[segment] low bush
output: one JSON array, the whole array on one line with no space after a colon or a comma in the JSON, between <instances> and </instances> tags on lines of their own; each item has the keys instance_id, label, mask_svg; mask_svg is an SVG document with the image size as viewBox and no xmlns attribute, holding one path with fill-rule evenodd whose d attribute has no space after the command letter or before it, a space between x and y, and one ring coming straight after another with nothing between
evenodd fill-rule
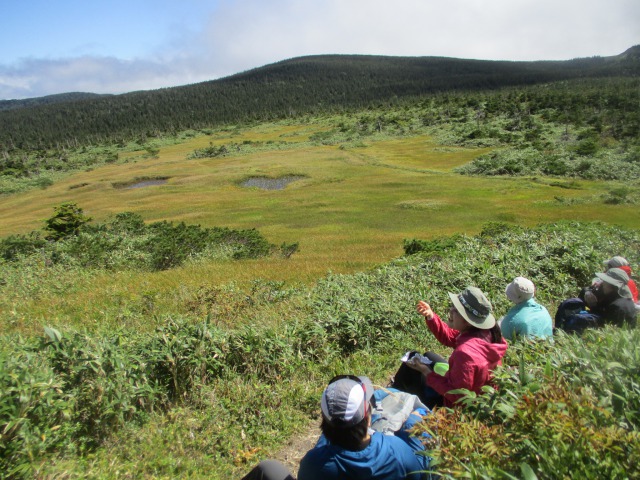
<instances>
[{"instance_id":1,"label":"low bush","mask_svg":"<svg viewBox=\"0 0 640 480\"><path fill-rule=\"evenodd\" d=\"M261 257L269 255L275 248L256 229L236 230L222 227L204 228L198 225L175 224L171 222L157 222L146 225L140 216L131 212L118 213L110 222L93 225L88 223L89 219L82 214L82 210L74 204L68 203L57 208L56 215L47 221L48 242L36 231L26 235L14 235L0 240L0 258L15 263L26 256L39 255L49 264L76 265L86 268L115 270L140 269L153 271L170 269L182 265L188 258L196 258L205 253L209 256L216 256L215 251L220 251L224 257L236 259Z\"/></svg>"},{"instance_id":2,"label":"low bush","mask_svg":"<svg viewBox=\"0 0 640 480\"><path fill-rule=\"evenodd\" d=\"M431 452L436 470L446 478L545 478L627 479L640 477L640 448L639 413L640 389L638 385L640 330L619 330L611 327L601 331L588 331L583 338L560 335L553 342L521 342L510 345L504 364L495 373L496 388L486 387L482 395L469 394L463 401L465 409L440 409L417 428L432 434Z\"/></svg>"},{"instance_id":3,"label":"low bush","mask_svg":"<svg viewBox=\"0 0 640 480\"><path fill-rule=\"evenodd\" d=\"M260 422L276 422L262 417L265 407L309 412L310 392L304 393L303 405L292 396L264 397L264 407L223 395L236 395L239 390L224 386L249 379L264 393L313 366L322 371L343 369L349 359L366 353L375 358L397 357L406 349L442 349L427 333L415 306L418 299L427 299L438 314L447 311L448 294L471 284L481 287L492 301L497 317L509 307L503 287L519 274L531 278L538 287L538 299L549 307L574 294L602 267L602 260L619 253L636 265L640 248L640 233L606 225L565 222L528 229L499 223L487 224L479 235L406 242L407 255L372 271L353 275L328 275L309 290L288 289L278 282L257 282L248 295L211 289L199 292L194 305L206 320L168 319L154 332L146 334L124 329L92 334L47 328L43 337L17 341L14 337L0 337L0 470L16 477L27 477L53 453L73 455L87 453L125 427L145 421L151 415L176 405L207 404L202 392L215 387L217 405L227 405L239 414L226 419L229 431L239 433L237 425L252 425L251 437L242 445L261 445ZM637 475L640 416L640 359L638 330L606 329L575 337L559 334L553 342L524 342L511 344L502 368L496 372L497 388L466 397L467 408L450 412L442 408L427 425L436 438L432 453L438 470L446 475L474 478L517 478L525 472L544 478L578 475L582 478L623 478L624 473ZM287 311L286 321L271 324L255 321L229 327L223 303L249 311L260 303ZM223 450L233 442L218 439L210 454L233 462L234 456ZM133 216L120 219L120 231L142 229L142 224Z\"/></svg>"}]
</instances>

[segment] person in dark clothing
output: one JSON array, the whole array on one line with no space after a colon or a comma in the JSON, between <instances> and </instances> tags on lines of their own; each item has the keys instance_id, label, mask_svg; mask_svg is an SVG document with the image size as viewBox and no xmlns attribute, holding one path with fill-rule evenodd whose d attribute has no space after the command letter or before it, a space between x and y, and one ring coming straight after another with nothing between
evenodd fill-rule
<instances>
[{"instance_id":1,"label":"person in dark clothing","mask_svg":"<svg viewBox=\"0 0 640 480\"><path fill-rule=\"evenodd\" d=\"M623 257L619 256L615 256L603 262L605 266L605 273L609 270L613 268L619 268L625 271L629 277L628 286L631 292L634 303L638 304L638 291L637 286L635 282L632 277L632 273L631 268L628 261Z\"/></svg>"},{"instance_id":2,"label":"person in dark clothing","mask_svg":"<svg viewBox=\"0 0 640 480\"><path fill-rule=\"evenodd\" d=\"M296 480L289 471L285 465L275 460L263 460L241 480Z\"/></svg>"},{"instance_id":3,"label":"person in dark clothing","mask_svg":"<svg viewBox=\"0 0 640 480\"><path fill-rule=\"evenodd\" d=\"M579 298L584 301L589 308L590 312L599 316L600 318L599 322L600 326L608 324L619 326L626 324L635 328L637 320L637 313L628 284L630 279L626 272L620 268L611 268L605 273L596 273L596 275L602 282L596 283L591 287L584 290L580 293Z\"/></svg>"}]
</instances>

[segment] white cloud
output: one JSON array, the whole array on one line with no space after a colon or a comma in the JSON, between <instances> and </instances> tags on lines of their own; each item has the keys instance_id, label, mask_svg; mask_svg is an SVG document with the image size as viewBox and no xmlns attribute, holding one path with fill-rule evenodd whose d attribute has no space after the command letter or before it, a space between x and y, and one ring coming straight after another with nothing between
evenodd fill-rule
<instances>
[{"instance_id":1,"label":"white cloud","mask_svg":"<svg viewBox=\"0 0 640 480\"><path fill-rule=\"evenodd\" d=\"M54 60L28 59L10 67L0 66L0 98L19 98L73 91L88 91L98 93L116 93L187 84L221 77L288 58L314 54L366 54L412 56L444 56L462 58L520 60L558 60L597 55L615 55L640 42L640 3L635 0L497 0L450 0L443 2L424 0L318 0L311 2L295 0L220 0L208 18L199 23L205 27L195 33L189 25L172 27L172 38L164 45L158 46L154 57L125 60L102 56L84 56Z\"/></svg>"}]
</instances>

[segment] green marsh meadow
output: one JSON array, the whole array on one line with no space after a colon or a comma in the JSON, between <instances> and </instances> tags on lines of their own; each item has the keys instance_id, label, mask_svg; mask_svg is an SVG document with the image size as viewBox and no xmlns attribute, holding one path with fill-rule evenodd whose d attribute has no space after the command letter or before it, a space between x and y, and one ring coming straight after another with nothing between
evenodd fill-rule
<instances>
[{"instance_id":1,"label":"green marsh meadow","mask_svg":"<svg viewBox=\"0 0 640 480\"><path fill-rule=\"evenodd\" d=\"M595 148L590 127L551 121L549 113L526 117L531 126L515 128L507 113L481 125L476 107L463 108L461 98L455 106L419 105L220 127L118 146L86 147L83 154L103 158L90 167L50 172L1 183L0 220L2 235L36 248L8 261L9 244L4 240L0 268L0 322L2 326L0 468L2 478L238 478L260 459L276 456L290 441L318 423L318 396L333 373L369 374L376 385L386 385L404 350L438 348L414 310L418 299L429 299L437 313L447 310L447 293L473 283L487 292L499 316L509 309L503 287L519 274L536 282L539 300L553 313L560 301L576 294L611 255L624 255L634 266L640 263L639 203L640 191L632 141L608 137ZM422 428L433 434L434 467L446 478L571 478L633 478L639 476L640 408L638 330L603 329L578 338L559 334L553 343L514 343L497 375L498 389L470 399L464 412L439 412ZM27 240L66 202L73 202L96 228L62 239L58 246ZM193 239L207 237L214 228L227 228L234 241L201 249ZM248 178L295 179L279 190L241 186ZM258 255L240 255L249 238L271 245ZM517 157L528 148L554 156L554 164L544 164L538 154ZM126 248L109 251L117 236ZM132 232L138 218L150 227ZM448 118L436 123L434 115L447 111ZM193 236L177 236L189 225ZM174 256L188 248L191 253L176 260ZM152 262L160 254L167 263Z\"/></svg>"}]
</instances>

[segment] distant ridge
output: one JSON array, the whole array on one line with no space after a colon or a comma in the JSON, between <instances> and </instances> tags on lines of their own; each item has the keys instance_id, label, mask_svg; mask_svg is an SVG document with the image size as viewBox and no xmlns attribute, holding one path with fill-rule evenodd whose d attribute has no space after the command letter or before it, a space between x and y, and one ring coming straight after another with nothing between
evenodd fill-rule
<instances>
[{"instance_id":1,"label":"distant ridge","mask_svg":"<svg viewBox=\"0 0 640 480\"><path fill-rule=\"evenodd\" d=\"M93 99L105 96L100 94L79 92L71 92L66 93L16 100L0 100L0 111L32 107L56 103L72 102L80 100Z\"/></svg>"},{"instance_id":2,"label":"distant ridge","mask_svg":"<svg viewBox=\"0 0 640 480\"><path fill-rule=\"evenodd\" d=\"M151 135L225 123L275 119L300 114L347 108L361 108L439 92L462 90L482 90L543 83L580 78L619 77L640 77L640 46L635 46L616 56L582 58L563 61L544 61L522 62L460 59L444 57L400 57L357 55L319 55L293 58L219 79L190 85L115 95L99 95L87 93L72 93L25 100L0 102L0 149L29 148L133 138L139 135Z\"/></svg>"}]
</instances>

